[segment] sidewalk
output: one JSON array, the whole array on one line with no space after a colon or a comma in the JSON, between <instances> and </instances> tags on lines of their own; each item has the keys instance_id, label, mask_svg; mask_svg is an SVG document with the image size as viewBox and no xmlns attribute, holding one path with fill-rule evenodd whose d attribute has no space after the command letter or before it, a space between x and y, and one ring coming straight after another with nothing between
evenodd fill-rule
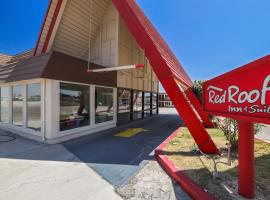
<instances>
[{"instance_id":1,"label":"sidewalk","mask_svg":"<svg viewBox=\"0 0 270 200\"><path fill-rule=\"evenodd\" d=\"M154 149L172 133L181 123L174 109L161 109L161 115L147 120L139 121L119 127L104 131L92 136L87 136L57 145L46 145L16 136L15 140L5 143L0 143L0 199L7 200L89 200L119 200L123 198L130 200L146 199L169 200L184 200L189 199L185 192L181 190L179 186L174 184L170 178L162 169L154 159ZM142 128L146 131L129 138L116 137L115 134L130 127L137 128ZM0 133L4 133L1 129Z\"/></svg>"},{"instance_id":2,"label":"sidewalk","mask_svg":"<svg viewBox=\"0 0 270 200\"><path fill-rule=\"evenodd\" d=\"M18 138L12 142L0 144L0 200L49 200L95 200L99 199L106 200L118 200L122 199L115 191L111 185L100 176L61 145L46 145L30 141L16 136Z\"/></svg>"}]
</instances>

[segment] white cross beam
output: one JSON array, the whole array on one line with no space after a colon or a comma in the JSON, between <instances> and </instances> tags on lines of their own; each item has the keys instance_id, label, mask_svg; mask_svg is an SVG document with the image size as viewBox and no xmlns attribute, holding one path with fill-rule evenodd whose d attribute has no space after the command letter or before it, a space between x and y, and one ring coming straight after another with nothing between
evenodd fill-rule
<instances>
[{"instance_id":1,"label":"white cross beam","mask_svg":"<svg viewBox=\"0 0 270 200\"><path fill-rule=\"evenodd\" d=\"M88 68L87 73L91 74L92 73L106 72L113 71L123 70L132 69L144 68L145 65L143 64L133 64L135 65L130 65L115 67L111 67L99 69L89 69Z\"/></svg>"}]
</instances>

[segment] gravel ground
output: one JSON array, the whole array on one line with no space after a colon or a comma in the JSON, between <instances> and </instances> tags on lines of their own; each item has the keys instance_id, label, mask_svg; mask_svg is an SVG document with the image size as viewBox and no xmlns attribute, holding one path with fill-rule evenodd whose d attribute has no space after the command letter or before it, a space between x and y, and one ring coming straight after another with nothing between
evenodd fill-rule
<instances>
[{"instance_id":1,"label":"gravel ground","mask_svg":"<svg viewBox=\"0 0 270 200\"><path fill-rule=\"evenodd\" d=\"M140 199L145 200L153 200L151 199L160 200L188 200L190 199L187 195L177 184L173 183L171 179L163 170L156 161L149 161L138 173L123 186L117 189L117 191L124 199L131 200L136 200Z\"/></svg>"}]
</instances>

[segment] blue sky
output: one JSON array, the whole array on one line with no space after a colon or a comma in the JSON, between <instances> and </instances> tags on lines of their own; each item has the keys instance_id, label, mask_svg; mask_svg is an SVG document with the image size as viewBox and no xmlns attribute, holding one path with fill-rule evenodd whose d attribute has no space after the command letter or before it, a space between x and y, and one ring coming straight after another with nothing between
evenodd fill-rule
<instances>
[{"instance_id":1,"label":"blue sky","mask_svg":"<svg viewBox=\"0 0 270 200\"><path fill-rule=\"evenodd\" d=\"M144 11L169 44L193 80L204 79L209 79L258 58L270 53L270 28L269 24L270 14L270 0L264 0L179 0L136 0ZM34 47L48 2L48 0L10 0L1 2L0 11L1 26L0 37L0 52L10 54L14 54Z\"/></svg>"}]
</instances>

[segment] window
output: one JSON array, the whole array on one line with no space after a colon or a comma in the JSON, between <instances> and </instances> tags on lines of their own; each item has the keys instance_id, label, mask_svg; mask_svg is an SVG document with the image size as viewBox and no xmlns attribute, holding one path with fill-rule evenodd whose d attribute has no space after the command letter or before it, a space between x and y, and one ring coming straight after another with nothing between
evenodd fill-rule
<instances>
[{"instance_id":1,"label":"window","mask_svg":"<svg viewBox=\"0 0 270 200\"><path fill-rule=\"evenodd\" d=\"M12 87L12 120L14 125L19 126L23 126L23 87L20 85L16 85Z\"/></svg>"},{"instance_id":2,"label":"window","mask_svg":"<svg viewBox=\"0 0 270 200\"><path fill-rule=\"evenodd\" d=\"M88 86L76 84L64 83L60 83L60 131L63 131L90 125L90 95L89 90L90 92L90 87Z\"/></svg>"},{"instance_id":3,"label":"window","mask_svg":"<svg viewBox=\"0 0 270 200\"><path fill-rule=\"evenodd\" d=\"M1 90L1 109L0 107L1 113L1 122L4 123L8 123L9 117L9 88L7 87L2 87Z\"/></svg>"},{"instance_id":4,"label":"window","mask_svg":"<svg viewBox=\"0 0 270 200\"><path fill-rule=\"evenodd\" d=\"M131 96L131 91L129 90L123 89L119 89L118 92L118 111L119 113L123 113L130 112Z\"/></svg>"},{"instance_id":5,"label":"window","mask_svg":"<svg viewBox=\"0 0 270 200\"><path fill-rule=\"evenodd\" d=\"M96 87L95 90L95 124L104 122L111 121L113 120L114 110L114 95L113 90L112 88Z\"/></svg>"},{"instance_id":6,"label":"window","mask_svg":"<svg viewBox=\"0 0 270 200\"><path fill-rule=\"evenodd\" d=\"M153 115L157 114L157 108L158 110L157 105L157 94L156 93L152 93L152 113Z\"/></svg>"},{"instance_id":7,"label":"window","mask_svg":"<svg viewBox=\"0 0 270 200\"><path fill-rule=\"evenodd\" d=\"M142 118L142 107L143 103L142 98L142 92L138 91L134 91L133 94L133 119L138 119Z\"/></svg>"},{"instance_id":8,"label":"window","mask_svg":"<svg viewBox=\"0 0 270 200\"><path fill-rule=\"evenodd\" d=\"M150 116L151 106L151 93L147 92L145 92L144 95L144 116Z\"/></svg>"},{"instance_id":9,"label":"window","mask_svg":"<svg viewBox=\"0 0 270 200\"><path fill-rule=\"evenodd\" d=\"M131 103L131 92L130 90L122 89L118 89L118 124L122 124L126 123L130 121L130 117Z\"/></svg>"},{"instance_id":10,"label":"window","mask_svg":"<svg viewBox=\"0 0 270 200\"><path fill-rule=\"evenodd\" d=\"M34 83L32 84L28 84L27 87L27 127L34 130L39 131L41 130L41 84L39 83Z\"/></svg>"}]
</instances>

